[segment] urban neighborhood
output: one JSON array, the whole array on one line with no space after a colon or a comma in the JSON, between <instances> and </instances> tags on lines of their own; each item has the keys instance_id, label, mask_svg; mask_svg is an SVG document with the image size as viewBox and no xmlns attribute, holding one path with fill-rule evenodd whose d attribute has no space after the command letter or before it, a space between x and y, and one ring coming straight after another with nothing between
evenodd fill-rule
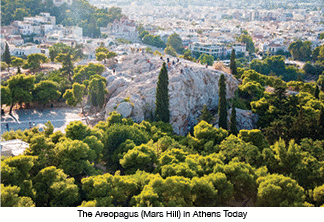
<instances>
[{"instance_id":1,"label":"urban neighborhood","mask_svg":"<svg viewBox=\"0 0 324 222\"><path fill-rule=\"evenodd\" d=\"M324 207L324 5L322 0L236 0L232 1L186 0L153 1L149 0L3 0L1 4L1 175L1 207ZM250 217L247 212L225 210L226 217ZM199 213L203 215L215 215L220 218L222 213ZM88 215L85 210L79 210L80 215ZM179 215L176 210L169 215Z\"/></svg>"}]
</instances>

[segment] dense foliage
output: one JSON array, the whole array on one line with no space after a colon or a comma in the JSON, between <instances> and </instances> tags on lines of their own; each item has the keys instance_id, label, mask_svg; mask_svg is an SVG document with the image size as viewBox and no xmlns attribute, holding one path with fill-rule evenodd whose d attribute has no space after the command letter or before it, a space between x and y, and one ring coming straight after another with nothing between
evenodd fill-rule
<instances>
[{"instance_id":1,"label":"dense foliage","mask_svg":"<svg viewBox=\"0 0 324 222\"><path fill-rule=\"evenodd\" d=\"M127 119L122 119L121 114L111 113L107 121L99 123L92 129L79 122L71 122L64 133L53 133L49 126L47 133L40 132L35 128L29 130L5 133L2 138L7 139L19 138L30 143L30 147L25 151L25 155L6 158L1 162L2 176L2 206L54 206L58 207L71 206L95 206L99 207L114 206L213 206L320 206L323 202L322 188L324 183L322 170L324 166L323 147L324 141L304 139L298 144L291 140L287 146L282 139L270 146L260 130L241 130L237 136L228 134L226 130L214 128L203 120L195 127L193 136L181 137L173 135L171 126L166 123L149 122L135 123Z\"/></svg>"},{"instance_id":2,"label":"dense foliage","mask_svg":"<svg viewBox=\"0 0 324 222\"><path fill-rule=\"evenodd\" d=\"M92 5L86 0L74 0L71 6L64 4L58 7L54 6L53 1L51 0L47 0L42 3L42 0L3 0L1 3L1 13L2 17L1 22L2 25L8 25L15 20L23 21L23 17L34 16L38 15L42 12L49 12L51 15L56 17L56 23L61 24L65 26L78 26L83 28L83 35L90 37L100 37L100 27L106 27L108 23L110 23L117 19L119 20L122 16L120 8L112 7L108 9L104 8L100 9Z\"/></svg>"},{"instance_id":3,"label":"dense foliage","mask_svg":"<svg viewBox=\"0 0 324 222\"><path fill-rule=\"evenodd\" d=\"M134 123L132 119L124 118L116 112L110 113L108 119L90 127L79 121L72 122L66 127L65 132L53 132L55 127L49 122L45 124L45 130L41 133L37 128L6 132L2 135L3 140L20 139L30 144L24 155L13 157L5 157L1 163L1 206L49 207L62 207L71 206L94 207L132 206L145 207L149 206L186 207L246 206L275 207L324 206L324 75L319 75L316 82L295 81L299 70L285 66L282 56L273 56L260 61L253 60L250 69L237 68L237 76L241 82L233 100L226 100L225 76L221 74L219 84L219 128L212 126L216 121L206 106L203 107L198 123L187 136L175 135L169 121L170 113L168 105L168 74L164 63L160 72L156 96L156 120L162 121ZM103 106L106 80L100 76L104 69L103 65L91 64L75 67L70 74L71 82L62 70L43 75L39 73L35 76L16 75L1 86L2 102L10 106L24 102L35 101L40 103L55 100L62 94L70 106L83 102L83 98L87 93L93 106ZM237 116L235 107L250 109L258 115L257 129L238 131L236 125ZM228 106L232 108L228 127ZM103 52L106 59L107 51L101 48L97 53ZM56 59L66 52L61 51L53 58Z\"/></svg>"}]
</instances>

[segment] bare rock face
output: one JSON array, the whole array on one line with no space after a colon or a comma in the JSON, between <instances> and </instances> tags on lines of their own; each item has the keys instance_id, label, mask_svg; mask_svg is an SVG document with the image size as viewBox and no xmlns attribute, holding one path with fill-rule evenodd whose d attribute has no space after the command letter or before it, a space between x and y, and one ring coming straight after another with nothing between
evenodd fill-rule
<instances>
[{"instance_id":1,"label":"bare rock face","mask_svg":"<svg viewBox=\"0 0 324 222\"><path fill-rule=\"evenodd\" d=\"M258 115L251 112L253 111L249 110L245 110L236 108L235 107L236 111L237 129L239 130L246 129L244 130L249 130L256 129L257 127L257 125ZM230 121L230 117L232 109L229 109L228 112L228 121Z\"/></svg>"},{"instance_id":2,"label":"bare rock face","mask_svg":"<svg viewBox=\"0 0 324 222\"><path fill-rule=\"evenodd\" d=\"M127 118L130 117L133 110L133 107L131 103L127 102L123 102L119 104L116 110L117 112L121 114L123 118Z\"/></svg>"},{"instance_id":3,"label":"bare rock face","mask_svg":"<svg viewBox=\"0 0 324 222\"><path fill-rule=\"evenodd\" d=\"M197 123L197 120L204 105L211 109L217 107L218 103L218 83L221 73L225 75L227 90L227 98L232 98L239 82L230 74L225 73L182 59L178 63L176 58L169 57L170 61L167 65L168 69L169 83L169 99L170 121L176 134L185 135L190 127ZM166 62L166 58L162 59L159 57L148 54L133 54L118 58L119 63L117 64L115 74L111 71L105 72L103 76L107 78L109 94L109 100L106 106L106 114L105 118L107 118L110 112L115 110L121 112L125 112L123 116L128 114L136 122L140 122L151 117L154 113L155 109L155 101L157 80L163 62ZM124 105L120 107L123 103L122 101L129 96L130 102L134 104L130 113L130 106L127 104L127 113L124 109Z\"/></svg>"}]
</instances>

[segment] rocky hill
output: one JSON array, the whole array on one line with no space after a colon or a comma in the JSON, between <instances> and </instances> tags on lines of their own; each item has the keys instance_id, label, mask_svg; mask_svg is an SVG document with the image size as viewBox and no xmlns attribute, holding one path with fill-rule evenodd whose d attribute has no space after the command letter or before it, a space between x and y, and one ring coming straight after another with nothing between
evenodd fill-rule
<instances>
[{"instance_id":1,"label":"rocky hill","mask_svg":"<svg viewBox=\"0 0 324 222\"><path fill-rule=\"evenodd\" d=\"M167 62L169 80L170 116L171 114L170 122L173 126L174 132L181 135L185 135L191 127L195 125L202 109L205 103L209 109L213 108L216 109L218 104L218 84L219 78L222 73L211 68L206 68L205 66L182 59L177 62L177 58L169 57L169 64L166 57L162 58L149 54L141 54L137 53L135 54L127 55L117 58L118 62L115 66L115 72L111 69L102 74L107 78L107 88L109 91L109 99L105 109L105 117L107 118L110 112L115 110L123 115L123 117L131 117L134 121L139 122L145 119L149 119L154 115L156 88L158 76L163 62ZM227 88L227 98L232 98L239 82L230 74L225 73Z\"/></svg>"}]
</instances>

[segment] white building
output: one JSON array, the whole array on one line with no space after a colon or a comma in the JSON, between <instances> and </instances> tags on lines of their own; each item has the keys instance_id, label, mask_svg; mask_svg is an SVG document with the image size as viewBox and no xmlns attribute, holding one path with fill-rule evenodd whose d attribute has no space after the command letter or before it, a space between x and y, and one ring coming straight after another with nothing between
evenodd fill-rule
<instances>
[{"instance_id":1,"label":"white building","mask_svg":"<svg viewBox=\"0 0 324 222\"><path fill-rule=\"evenodd\" d=\"M8 43L9 44L16 45L14 46L19 46L24 44L24 40L21 37L21 35L10 35L5 38L5 39Z\"/></svg>"},{"instance_id":2,"label":"white building","mask_svg":"<svg viewBox=\"0 0 324 222\"><path fill-rule=\"evenodd\" d=\"M137 38L138 34L136 27L135 21L131 20L124 16L118 22L117 18L112 24L108 24L107 29L102 29L100 30L104 32L106 31L109 33L107 34L112 34L116 36L117 37L129 39L133 39Z\"/></svg>"},{"instance_id":3,"label":"white building","mask_svg":"<svg viewBox=\"0 0 324 222\"><path fill-rule=\"evenodd\" d=\"M30 55L30 54L39 53L46 55L48 58L49 56L49 52L48 48L42 48L38 45L29 43L29 44L13 48L11 51L11 55L19 57L22 57Z\"/></svg>"},{"instance_id":4,"label":"white building","mask_svg":"<svg viewBox=\"0 0 324 222\"><path fill-rule=\"evenodd\" d=\"M25 35L32 35L30 34L42 35L48 32L54 28L56 23L56 19L55 16L50 16L50 14L48 13L40 13L40 15L39 16L31 17L24 17L24 21L15 21L14 20L13 25L18 28L20 34Z\"/></svg>"},{"instance_id":5,"label":"white building","mask_svg":"<svg viewBox=\"0 0 324 222\"><path fill-rule=\"evenodd\" d=\"M192 44L189 44L189 47L188 47L191 51L193 53L202 53L216 57L227 56L231 53L232 49L235 49L236 53L236 54L241 53L246 53L246 45L244 44L239 43L235 43L230 46L229 46L222 44L207 44L196 43Z\"/></svg>"},{"instance_id":6,"label":"white building","mask_svg":"<svg viewBox=\"0 0 324 222\"><path fill-rule=\"evenodd\" d=\"M66 26L64 30L63 28L63 34L66 36L75 36L75 38L77 38L82 39L83 35L83 29L79 27L75 26L68 26L67 28Z\"/></svg>"},{"instance_id":7,"label":"white building","mask_svg":"<svg viewBox=\"0 0 324 222\"><path fill-rule=\"evenodd\" d=\"M268 52L270 55L274 55L279 51L281 50L285 52L288 52L288 46L284 44L272 43L264 43L263 46L263 51L264 53Z\"/></svg>"},{"instance_id":8,"label":"white building","mask_svg":"<svg viewBox=\"0 0 324 222\"><path fill-rule=\"evenodd\" d=\"M73 1L74 0L53 0L53 4L58 7L59 6L65 3L69 4L67 5L72 5ZM42 3L45 3L45 0L42 0Z\"/></svg>"},{"instance_id":9,"label":"white building","mask_svg":"<svg viewBox=\"0 0 324 222\"><path fill-rule=\"evenodd\" d=\"M189 49L190 49L192 53L203 53L209 55L216 56L214 57L219 57L225 54L226 54L226 49L224 46L213 44L204 44L194 43L189 45Z\"/></svg>"}]
</instances>

